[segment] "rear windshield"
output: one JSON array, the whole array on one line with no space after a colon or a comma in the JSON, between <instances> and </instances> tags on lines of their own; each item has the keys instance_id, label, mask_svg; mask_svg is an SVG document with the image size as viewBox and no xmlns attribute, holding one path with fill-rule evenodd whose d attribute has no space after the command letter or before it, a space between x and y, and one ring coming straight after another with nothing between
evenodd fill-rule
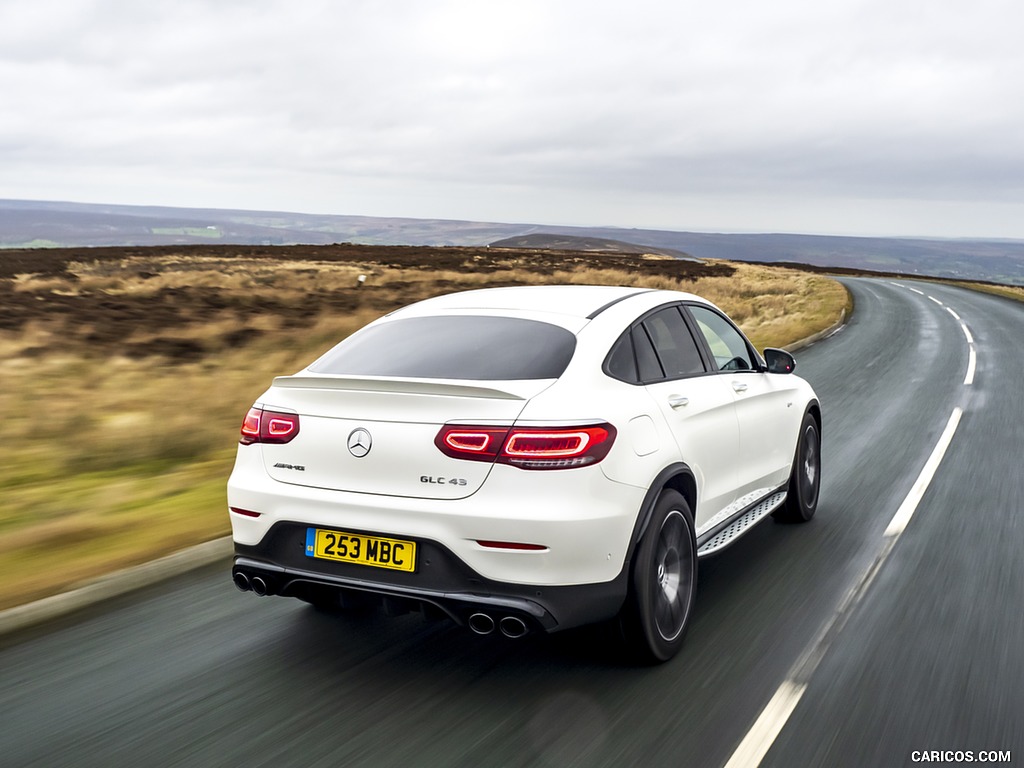
<instances>
[{"instance_id":1,"label":"rear windshield","mask_svg":"<svg viewBox=\"0 0 1024 768\"><path fill-rule=\"evenodd\" d=\"M395 320L366 329L343 341L310 367L312 372L328 374L483 380L556 379L564 372L575 350L575 336L566 329L543 322L516 318L485 316L431 316Z\"/></svg>"}]
</instances>

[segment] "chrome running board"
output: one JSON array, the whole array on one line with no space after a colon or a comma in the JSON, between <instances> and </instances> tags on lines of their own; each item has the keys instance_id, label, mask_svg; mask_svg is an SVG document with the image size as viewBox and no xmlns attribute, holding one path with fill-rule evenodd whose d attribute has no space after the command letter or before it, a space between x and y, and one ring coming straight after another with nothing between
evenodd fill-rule
<instances>
[{"instance_id":1,"label":"chrome running board","mask_svg":"<svg viewBox=\"0 0 1024 768\"><path fill-rule=\"evenodd\" d=\"M778 491L759 502L738 517L728 525L698 547L698 557L704 557L719 551L732 543L750 528L784 503L787 497L786 491Z\"/></svg>"}]
</instances>

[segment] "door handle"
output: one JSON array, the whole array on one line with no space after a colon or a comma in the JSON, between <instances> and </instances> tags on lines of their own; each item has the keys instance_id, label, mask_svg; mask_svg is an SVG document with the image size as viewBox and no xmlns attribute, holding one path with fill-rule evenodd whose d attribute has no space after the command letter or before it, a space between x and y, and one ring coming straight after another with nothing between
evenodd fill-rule
<instances>
[{"instance_id":1,"label":"door handle","mask_svg":"<svg viewBox=\"0 0 1024 768\"><path fill-rule=\"evenodd\" d=\"M749 386L745 383L734 381L732 385L735 392L746 392Z\"/></svg>"},{"instance_id":2,"label":"door handle","mask_svg":"<svg viewBox=\"0 0 1024 768\"><path fill-rule=\"evenodd\" d=\"M679 395L670 395L668 398L668 402L671 408L676 409L688 405L689 401L687 397Z\"/></svg>"}]
</instances>

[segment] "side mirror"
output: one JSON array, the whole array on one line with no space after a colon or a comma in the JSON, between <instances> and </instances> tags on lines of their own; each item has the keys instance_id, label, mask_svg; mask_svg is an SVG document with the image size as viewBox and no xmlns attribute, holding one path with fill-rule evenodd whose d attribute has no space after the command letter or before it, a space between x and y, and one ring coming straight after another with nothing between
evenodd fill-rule
<instances>
[{"instance_id":1,"label":"side mirror","mask_svg":"<svg viewBox=\"0 0 1024 768\"><path fill-rule=\"evenodd\" d=\"M764 357L767 367L768 372L774 373L787 374L791 373L795 370L796 364L795 358L789 353L781 349L769 348L764 349Z\"/></svg>"}]
</instances>

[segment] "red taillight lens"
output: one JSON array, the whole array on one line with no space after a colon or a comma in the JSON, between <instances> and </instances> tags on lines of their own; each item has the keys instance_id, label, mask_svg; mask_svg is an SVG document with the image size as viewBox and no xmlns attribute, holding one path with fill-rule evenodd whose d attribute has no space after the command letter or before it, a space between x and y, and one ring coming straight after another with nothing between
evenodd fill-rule
<instances>
[{"instance_id":1,"label":"red taillight lens","mask_svg":"<svg viewBox=\"0 0 1024 768\"><path fill-rule=\"evenodd\" d=\"M505 447L505 454L511 457L526 458L541 456L550 458L559 457L571 457L583 454L591 440L591 434L584 430L570 432L515 432L508 441Z\"/></svg>"},{"instance_id":2,"label":"red taillight lens","mask_svg":"<svg viewBox=\"0 0 1024 768\"><path fill-rule=\"evenodd\" d=\"M454 458L505 463L526 469L560 469L584 466L599 462L607 455L614 441L616 430L612 425L606 423L579 427L536 428L532 427L494 427L459 425L445 425L437 435L435 443L442 452Z\"/></svg>"},{"instance_id":3,"label":"red taillight lens","mask_svg":"<svg viewBox=\"0 0 1024 768\"><path fill-rule=\"evenodd\" d=\"M272 443L281 444L289 442L299 433L299 414L265 410L255 406L247 412L242 424L240 443L247 445L255 443Z\"/></svg>"},{"instance_id":4,"label":"red taillight lens","mask_svg":"<svg viewBox=\"0 0 1024 768\"><path fill-rule=\"evenodd\" d=\"M585 466L599 462L607 455L613 443L616 431L609 423L591 426L550 429L544 428L517 428L513 429L497 461L528 469L558 469Z\"/></svg>"},{"instance_id":5,"label":"red taillight lens","mask_svg":"<svg viewBox=\"0 0 1024 768\"><path fill-rule=\"evenodd\" d=\"M453 458L483 461L493 461L497 456L510 429L509 427L446 425L440 431L435 439L435 444L444 453Z\"/></svg>"},{"instance_id":6,"label":"red taillight lens","mask_svg":"<svg viewBox=\"0 0 1024 768\"><path fill-rule=\"evenodd\" d=\"M295 415L286 415L265 413L266 425L266 435L264 433L261 425L261 439L269 438L285 442L293 438L298 431L298 417Z\"/></svg>"},{"instance_id":7,"label":"red taillight lens","mask_svg":"<svg viewBox=\"0 0 1024 768\"><path fill-rule=\"evenodd\" d=\"M240 443L248 445L259 441L261 416L263 412L260 408L253 407L249 409L243 421L241 428L241 436Z\"/></svg>"}]
</instances>

